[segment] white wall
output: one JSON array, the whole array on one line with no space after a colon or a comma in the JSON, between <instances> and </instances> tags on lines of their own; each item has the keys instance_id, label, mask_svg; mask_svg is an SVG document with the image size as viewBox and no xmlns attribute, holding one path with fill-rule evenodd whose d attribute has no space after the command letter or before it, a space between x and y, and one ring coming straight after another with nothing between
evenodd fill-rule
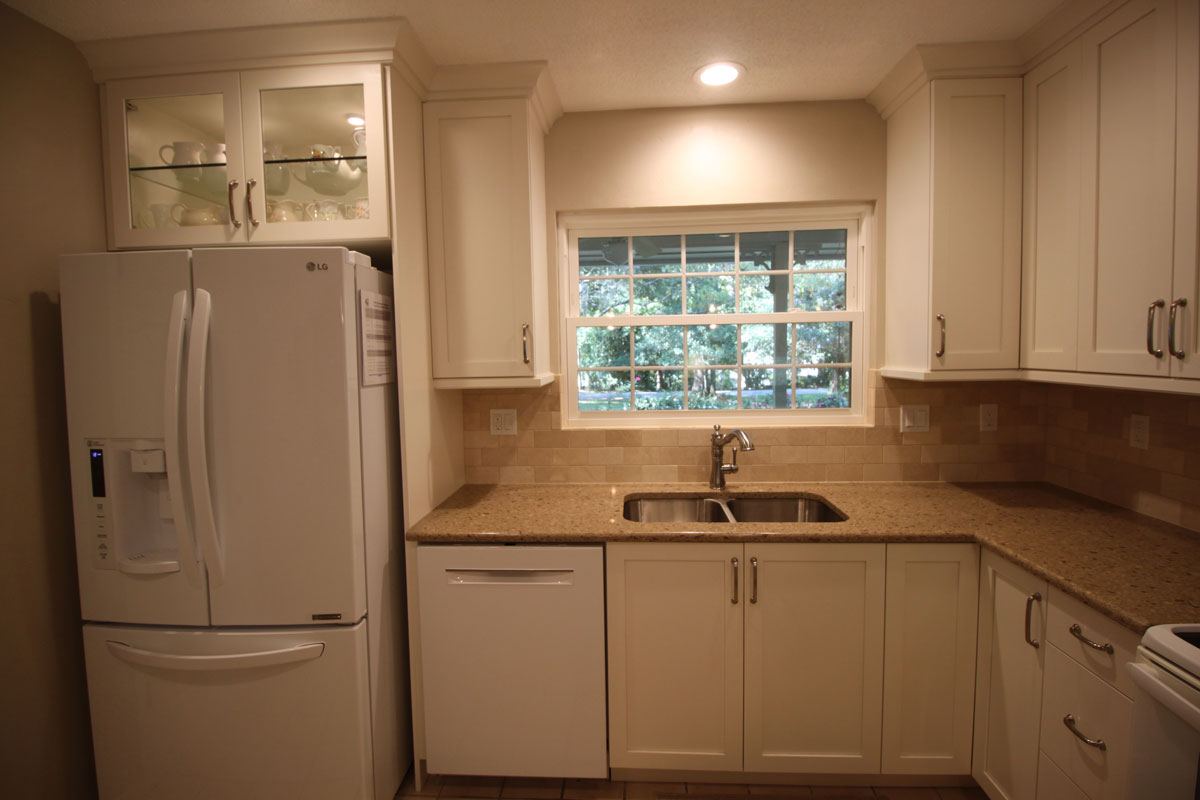
<instances>
[{"instance_id":1,"label":"white wall","mask_svg":"<svg viewBox=\"0 0 1200 800\"><path fill-rule=\"evenodd\" d=\"M418 521L464 483L462 411L461 391L434 391L432 381L428 291L422 110L419 98L402 79L392 80L392 114L394 195L393 222L394 231L393 270L396 288L397 331L401 379L401 406L405 477L404 499L406 527Z\"/></svg>"},{"instance_id":2,"label":"white wall","mask_svg":"<svg viewBox=\"0 0 1200 800\"><path fill-rule=\"evenodd\" d=\"M566 114L556 122L546 140L547 182L552 318L559 318L555 227L558 212L611 209L837 201L876 201L881 209L885 191L885 122L866 101L845 101L639 110ZM882 262L881 241L874 248L875 276L879 278ZM882 211L875 220L876 237L882 237ZM557 336L552 361L560 372ZM881 309L883 299L875 292L874 306Z\"/></svg>"},{"instance_id":3,"label":"white wall","mask_svg":"<svg viewBox=\"0 0 1200 800\"><path fill-rule=\"evenodd\" d=\"M82 650L69 479L56 257L62 253L105 249L98 92L83 57L70 42L0 3L0 114L5 122L0 128L0 227L5 261L0 269L0 495L4 552L0 565L1 638L0 677L0 781L6 797L85 798L95 794Z\"/></svg>"}]
</instances>

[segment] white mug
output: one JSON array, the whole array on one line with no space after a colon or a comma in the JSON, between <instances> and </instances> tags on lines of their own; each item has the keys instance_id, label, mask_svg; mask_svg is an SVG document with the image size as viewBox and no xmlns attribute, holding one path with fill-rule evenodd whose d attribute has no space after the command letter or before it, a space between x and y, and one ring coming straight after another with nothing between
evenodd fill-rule
<instances>
[{"instance_id":1,"label":"white mug","mask_svg":"<svg viewBox=\"0 0 1200 800\"><path fill-rule=\"evenodd\" d=\"M160 158L164 164L176 166L195 164L200 164L205 148L204 143L191 141L177 141L170 144L166 144L159 148ZM172 156L169 161L163 151L172 150Z\"/></svg>"},{"instance_id":2,"label":"white mug","mask_svg":"<svg viewBox=\"0 0 1200 800\"><path fill-rule=\"evenodd\" d=\"M223 143L215 143L206 146L203 151L203 163L208 164L225 164L227 160L226 151L226 145Z\"/></svg>"},{"instance_id":3,"label":"white mug","mask_svg":"<svg viewBox=\"0 0 1200 800\"><path fill-rule=\"evenodd\" d=\"M304 208L306 216L309 220L316 221L335 221L341 219L342 216L340 204L332 200L325 199L317 201L313 201L306 204Z\"/></svg>"},{"instance_id":4,"label":"white mug","mask_svg":"<svg viewBox=\"0 0 1200 800\"><path fill-rule=\"evenodd\" d=\"M268 222L274 223L291 222L299 222L304 220L304 208L298 203L291 200L284 199L276 201L267 201L266 205Z\"/></svg>"},{"instance_id":5,"label":"white mug","mask_svg":"<svg viewBox=\"0 0 1200 800\"><path fill-rule=\"evenodd\" d=\"M170 216L175 223L181 226L217 225L224 224L224 209L217 206L191 209L181 204L175 204L171 209Z\"/></svg>"},{"instance_id":6,"label":"white mug","mask_svg":"<svg viewBox=\"0 0 1200 800\"><path fill-rule=\"evenodd\" d=\"M367 197L362 197L354 200L353 202L345 204L343 208L343 214L346 219L369 219L369 201Z\"/></svg>"}]
</instances>

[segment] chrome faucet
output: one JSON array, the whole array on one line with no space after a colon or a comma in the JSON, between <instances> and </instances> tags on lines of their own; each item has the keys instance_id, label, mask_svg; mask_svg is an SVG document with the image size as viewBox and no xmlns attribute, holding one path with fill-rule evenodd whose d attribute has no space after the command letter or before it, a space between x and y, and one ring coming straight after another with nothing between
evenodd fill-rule
<instances>
[{"instance_id":1,"label":"chrome faucet","mask_svg":"<svg viewBox=\"0 0 1200 800\"><path fill-rule=\"evenodd\" d=\"M712 467L710 475L709 489L725 490L725 474L738 472L737 453L739 448L744 451L751 451L756 448L749 436L742 429L735 429L723 434L719 424L714 426L711 438ZM732 464L723 464L723 454L725 445L735 439L739 442L734 446L733 451Z\"/></svg>"}]
</instances>

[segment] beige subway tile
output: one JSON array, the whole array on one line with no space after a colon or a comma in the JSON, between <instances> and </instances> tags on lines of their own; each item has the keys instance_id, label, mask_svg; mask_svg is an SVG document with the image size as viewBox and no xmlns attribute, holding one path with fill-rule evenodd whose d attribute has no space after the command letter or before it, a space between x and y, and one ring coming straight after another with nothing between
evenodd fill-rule
<instances>
[{"instance_id":1,"label":"beige subway tile","mask_svg":"<svg viewBox=\"0 0 1200 800\"><path fill-rule=\"evenodd\" d=\"M618 483L633 483L645 481L644 467L640 465L617 464L605 466L605 480Z\"/></svg>"},{"instance_id":2,"label":"beige subway tile","mask_svg":"<svg viewBox=\"0 0 1200 800\"><path fill-rule=\"evenodd\" d=\"M572 447L601 447L605 446L606 434L604 430L597 429L595 430L573 430L568 432L568 445Z\"/></svg>"},{"instance_id":3,"label":"beige subway tile","mask_svg":"<svg viewBox=\"0 0 1200 800\"><path fill-rule=\"evenodd\" d=\"M570 482L587 483L605 482L606 478L605 466L601 465L585 465L581 466L567 466L568 479Z\"/></svg>"},{"instance_id":4,"label":"beige subway tile","mask_svg":"<svg viewBox=\"0 0 1200 800\"><path fill-rule=\"evenodd\" d=\"M571 445L571 433L567 431L557 430L539 430L534 432L534 446L541 448L563 448Z\"/></svg>"},{"instance_id":5,"label":"beige subway tile","mask_svg":"<svg viewBox=\"0 0 1200 800\"><path fill-rule=\"evenodd\" d=\"M1181 450L1163 447L1153 447L1144 451L1136 451L1136 460L1139 465L1173 474L1183 474L1186 462L1186 453Z\"/></svg>"},{"instance_id":6,"label":"beige subway tile","mask_svg":"<svg viewBox=\"0 0 1200 800\"><path fill-rule=\"evenodd\" d=\"M903 481L904 464L894 463L885 464L879 463L869 463L863 465L863 480L868 482L887 481Z\"/></svg>"},{"instance_id":7,"label":"beige subway tile","mask_svg":"<svg viewBox=\"0 0 1200 800\"><path fill-rule=\"evenodd\" d=\"M884 463L919 463L921 459L921 446L885 445L878 448L880 455L877 459L868 459Z\"/></svg>"},{"instance_id":8,"label":"beige subway tile","mask_svg":"<svg viewBox=\"0 0 1200 800\"><path fill-rule=\"evenodd\" d=\"M1174 524L1181 524L1183 520L1183 504L1179 499L1175 499L1149 492L1137 492L1132 506L1134 511Z\"/></svg>"},{"instance_id":9,"label":"beige subway tile","mask_svg":"<svg viewBox=\"0 0 1200 800\"><path fill-rule=\"evenodd\" d=\"M559 465L544 467L534 467L534 478L536 483L563 483L569 481L569 472L568 467Z\"/></svg>"},{"instance_id":10,"label":"beige subway tile","mask_svg":"<svg viewBox=\"0 0 1200 800\"><path fill-rule=\"evenodd\" d=\"M657 457L655 450L658 448L652 448L641 446L623 446L621 449L623 454L622 459L622 463L629 464L649 464L656 463L653 459Z\"/></svg>"},{"instance_id":11,"label":"beige subway tile","mask_svg":"<svg viewBox=\"0 0 1200 800\"><path fill-rule=\"evenodd\" d=\"M500 483L534 483L534 466L505 466L500 468Z\"/></svg>"},{"instance_id":12,"label":"beige subway tile","mask_svg":"<svg viewBox=\"0 0 1200 800\"><path fill-rule=\"evenodd\" d=\"M579 466L588 464L588 449L584 448L562 448L557 452L561 453L562 463L571 466Z\"/></svg>"},{"instance_id":13,"label":"beige subway tile","mask_svg":"<svg viewBox=\"0 0 1200 800\"><path fill-rule=\"evenodd\" d=\"M924 445L920 448L921 452L921 461L925 463L955 463L960 460L959 453L959 447L956 445L934 444L935 445Z\"/></svg>"},{"instance_id":14,"label":"beige subway tile","mask_svg":"<svg viewBox=\"0 0 1200 800\"><path fill-rule=\"evenodd\" d=\"M793 444L789 439L789 429L777 427L763 427L752 429L750 434L755 444L758 448Z\"/></svg>"},{"instance_id":15,"label":"beige subway tile","mask_svg":"<svg viewBox=\"0 0 1200 800\"><path fill-rule=\"evenodd\" d=\"M1047 483L1063 487L1067 487L1069 483L1070 470L1063 467L1051 465L1047 465L1045 470L1044 479Z\"/></svg>"},{"instance_id":16,"label":"beige subway tile","mask_svg":"<svg viewBox=\"0 0 1200 800\"><path fill-rule=\"evenodd\" d=\"M863 480L863 464L842 464L830 464L826 466L826 480L833 482L857 482Z\"/></svg>"},{"instance_id":17,"label":"beige subway tile","mask_svg":"<svg viewBox=\"0 0 1200 800\"><path fill-rule=\"evenodd\" d=\"M769 462L775 464L804 463L807 459L807 452L810 448L806 446L777 445L769 448Z\"/></svg>"},{"instance_id":18,"label":"beige subway tile","mask_svg":"<svg viewBox=\"0 0 1200 800\"><path fill-rule=\"evenodd\" d=\"M943 439L942 425L938 424L931 424L929 431L919 432L906 432L901 434L900 442L905 445L929 445L940 444Z\"/></svg>"},{"instance_id":19,"label":"beige subway tile","mask_svg":"<svg viewBox=\"0 0 1200 800\"><path fill-rule=\"evenodd\" d=\"M588 463L594 465L601 465L618 464L622 463L623 457L623 449L618 447L590 447L588 450Z\"/></svg>"},{"instance_id":20,"label":"beige subway tile","mask_svg":"<svg viewBox=\"0 0 1200 800\"><path fill-rule=\"evenodd\" d=\"M842 446L820 445L822 446L810 446L806 448L805 461L809 463L836 464L840 464L846 462L846 448Z\"/></svg>"},{"instance_id":21,"label":"beige subway tile","mask_svg":"<svg viewBox=\"0 0 1200 800\"><path fill-rule=\"evenodd\" d=\"M650 482L654 482L673 483L679 481L679 467L672 465L661 465L653 464L643 466L643 480Z\"/></svg>"},{"instance_id":22,"label":"beige subway tile","mask_svg":"<svg viewBox=\"0 0 1200 800\"><path fill-rule=\"evenodd\" d=\"M541 410L534 414L528 428L530 430L549 430L553 429L551 418L552 415L550 411Z\"/></svg>"},{"instance_id":23,"label":"beige subway tile","mask_svg":"<svg viewBox=\"0 0 1200 800\"><path fill-rule=\"evenodd\" d=\"M897 445L901 443L902 439L898 428L879 426L864 429L864 441L866 445Z\"/></svg>"},{"instance_id":24,"label":"beige subway tile","mask_svg":"<svg viewBox=\"0 0 1200 800\"><path fill-rule=\"evenodd\" d=\"M977 444L975 445L960 445L959 450L960 460L965 463L992 463L1000 461L1000 446L995 444Z\"/></svg>"},{"instance_id":25,"label":"beige subway tile","mask_svg":"<svg viewBox=\"0 0 1200 800\"><path fill-rule=\"evenodd\" d=\"M642 431L638 430L609 430L605 432L605 445L611 447L638 447L644 444Z\"/></svg>"},{"instance_id":26,"label":"beige subway tile","mask_svg":"<svg viewBox=\"0 0 1200 800\"><path fill-rule=\"evenodd\" d=\"M1046 461L1048 465L1064 469L1077 471L1085 468L1086 456L1082 453L1076 450L1051 445L1046 448Z\"/></svg>"},{"instance_id":27,"label":"beige subway tile","mask_svg":"<svg viewBox=\"0 0 1200 800\"><path fill-rule=\"evenodd\" d=\"M942 444L972 444L980 442L981 433L978 428L978 422L970 423L958 423L942 422Z\"/></svg>"},{"instance_id":28,"label":"beige subway tile","mask_svg":"<svg viewBox=\"0 0 1200 800\"><path fill-rule=\"evenodd\" d=\"M709 476L709 471L706 467L687 465L680 465L678 468L678 476L679 482L683 483L702 482L707 483Z\"/></svg>"},{"instance_id":29,"label":"beige subway tile","mask_svg":"<svg viewBox=\"0 0 1200 800\"><path fill-rule=\"evenodd\" d=\"M1172 499L1192 503L1200 502L1200 480L1185 477L1181 475L1169 474L1161 474L1161 491L1164 496Z\"/></svg>"},{"instance_id":30,"label":"beige subway tile","mask_svg":"<svg viewBox=\"0 0 1200 800\"><path fill-rule=\"evenodd\" d=\"M793 446L808 445L819 445L827 443L827 437L828 429L824 427L797 427L785 429L784 444Z\"/></svg>"},{"instance_id":31,"label":"beige subway tile","mask_svg":"<svg viewBox=\"0 0 1200 800\"><path fill-rule=\"evenodd\" d=\"M488 448L480 451L481 455L481 465L495 467L506 466L512 464L516 452L515 448Z\"/></svg>"},{"instance_id":32,"label":"beige subway tile","mask_svg":"<svg viewBox=\"0 0 1200 800\"><path fill-rule=\"evenodd\" d=\"M826 445L861 445L865 444L865 433L869 428L860 426L848 427L831 427L826 430Z\"/></svg>"},{"instance_id":33,"label":"beige subway tile","mask_svg":"<svg viewBox=\"0 0 1200 800\"><path fill-rule=\"evenodd\" d=\"M499 467L466 467L464 477L467 484L494 484L500 482L500 478Z\"/></svg>"},{"instance_id":34,"label":"beige subway tile","mask_svg":"<svg viewBox=\"0 0 1200 800\"><path fill-rule=\"evenodd\" d=\"M656 447L676 446L679 442L678 431L667 429L662 430L656 429L650 429L641 431L643 446Z\"/></svg>"},{"instance_id":35,"label":"beige subway tile","mask_svg":"<svg viewBox=\"0 0 1200 800\"><path fill-rule=\"evenodd\" d=\"M935 464L913 463L906 463L902 465L902 480L911 482L920 481L937 481L939 478L939 465Z\"/></svg>"},{"instance_id":36,"label":"beige subway tile","mask_svg":"<svg viewBox=\"0 0 1200 800\"><path fill-rule=\"evenodd\" d=\"M963 463L951 464L948 463L939 465L939 477L941 481L948 482L968 482L977 480L978 468L977 464L967 464Z\"/></svg>"},{"instance_id":37,"label":"beige subway tile","mask_svg":"<svg viewBox=\"0 0 1200 800\"><path fill-rule=\"evenodd\" d=\"M1021 479L1021 465L1013 463L977 463L977 478L981 481L998 482L1016 481Z\"/></svg>"},{"instance_id":38,"label":"beige subway tile","mask_svg":"<svg viewBox=\"0 0 1200 800\"><path fill-rule=\"evenodd\" d=\"M492 436L488 431L463 431L463 441L464 447L479 448L483 449L499 447L501 439L510 439L511 437Z\"/></svg>"},{"instance_id":39,"label":"beige subway tile","mask_svg":"<svg viewBox=\"0 0 1200 800\"><path fill-rule=\"evenodd\" d=\"M490 418L481 411L464 411L463 416L463 428L465 432L467 430L480 431L488 430L490 426Z\"/></svg>"},{"instance_id":40,"label":"beige subway tile","mask_svg":"<svg viewBox=\"0 0 1200 800\"><path fill-rule=\"evenodd\" d=\"M464 466L482 466L481 455L481 450L477 448L464 448Z\"/></svg>"}]
</instances>

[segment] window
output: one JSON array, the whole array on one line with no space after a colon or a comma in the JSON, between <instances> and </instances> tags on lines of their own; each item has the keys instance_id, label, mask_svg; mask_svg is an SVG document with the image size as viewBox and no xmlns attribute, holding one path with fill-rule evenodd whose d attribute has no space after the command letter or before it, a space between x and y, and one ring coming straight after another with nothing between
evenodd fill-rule
<instances>
[{"instance_id":1,"label":"window","mask_svg":"<svg viewBox=\"0 0 1200 800\"><path fill-rule=\"evenodd\" d=\"M867 209L843 207L819 211L652 214L630 216L572 215L562 218L567 250L566 296L564 421L569 425L705 424L759 416L772 424L835 422L841 424L863 420L862 379L861 232Z\"/></svg>"}]
</instances>

